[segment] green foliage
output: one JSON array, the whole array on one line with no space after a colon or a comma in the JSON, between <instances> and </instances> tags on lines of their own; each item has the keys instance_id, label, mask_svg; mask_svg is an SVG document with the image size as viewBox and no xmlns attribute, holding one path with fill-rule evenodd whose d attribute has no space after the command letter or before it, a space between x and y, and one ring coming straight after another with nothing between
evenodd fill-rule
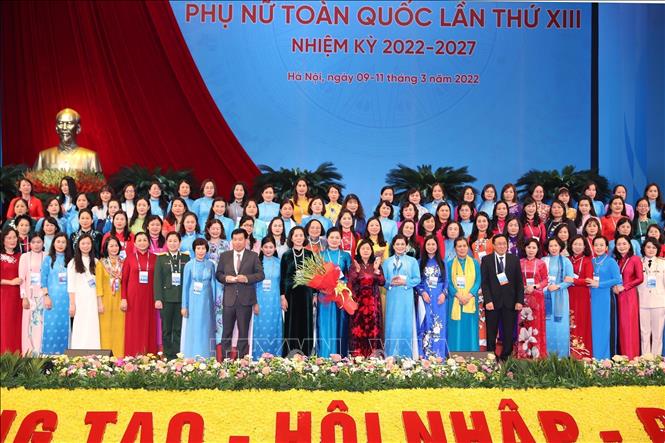
<instances>
[{"instance_id":1,"label":"green foliage","mask_svg":"<svg viewBox=\"0 0 665 443\"><path fill-rule=\"evenodd\" d=\"M5 353L0 356L0 384L4 385L5 382L12 379L24 379L28 380L33 379L39 379L42 375L43 368L47 360L42 358L32 357L23 357L17 353Z\"/></svg>"},{"instance_id":2,"label":"green foliage","mask_svg":"<svg viewBox=\"0 0 665 443\"><path fill-rule=\"evenodd\" d=\"M431 199L431 192L433 184L440 183L443 185L446 196L449 200L457 201L461 199L461 193L464 186L476 181L476 178L468 173L468 167L455 168L448 166L444 167L440 167L433 171L432 165L420 165L415 169L406 166L402 164L398 164L396 168L391 169L387 174L386 179L386 183L395 188L395 201L400 201L405 197L408 190L414 188L420 190L423 202Z\"/></svg>"},{"instance_id":3,"label":"green foliage","mask_svg":"<svg viewBox=\"0 0 665 443\"><path fill-rule=\"evenodd\" d=\"M310 194L313 196L320 196L325 198L329 186L334 184L338 186L343 190L345 186L341 182L342 176L332 162L324 162L312 171L307 169L293 168L281 168L276 170L269 166L265 165L258 165L262 174L256 177L254 184L254 189L258 192L267 184L271 184L280 199L292 198L296 180L303 177L308 183L310 187Z\"/></svg>"},{"instance_id":4,"label":"green foliage","mask_svg":"<svg viewBox=\"0 0 665 443\"><path fill-rule=\"evenodd\" d=\"M576 199L583 195L584 188L587 182L592 181L597 185L597 193L596 200L605 200L610 197L611 192L607 178L592 170L585 170L575 171L574 165L566 165L561 171L553 170L538 170L532 169L520 177L516 183L519 194L523 197L529 194L529 190L536 184L540 184L545 188L545 200L552 199L559 188L566 187L570 190L572 198Z\"/></svg>"},{"instance_id":5,"label":"green foliage","mask_svg":"<svg viewBox=\"0 0 665 443\"><path fill-rule=\"evenodd\" d=\"M158 167L152 170L136 165L123 167L116 173L109 177L108 184L119 194L124 186L129 183L134 183L137 188L137 196L147 195L151 182L156 180L162 185L163 193L169 198L176 196L178 184L183 179L188 180L194 189L194 178L191 169L183 170L174 170L171 168L165 171Z\"/></svg>"},{"instance_id":6,"label":"green foliage","mask_svg":"<svg viewBox=\"0 0 665 443\"><path fill-rule=\"evenodd\" d=\"M408 359L394 359L389 369L384 361L357 363L344 359L337 365L338 371L333 373L329 369L336 364L329 359L311 359L308 364L276 358L258 361L227 361L219 363L212 359L198 361L181 359L168 362L146 358L132 360L136 366L128 372L127 359L95 366L85 357L63 363L62 357L22 357L17 354L2 354L0 358L0 386L7 388L22 387L30 389L82 388L105 389L120 388L158 390L183 390L206 389L231 390L266 389L281 391L293 389L331 391L354 391L359 392L377 390L454 387L459 388L471 387L528 389L533 388L572 388L598 386L665 386L665 376L661 357L629 362L625 357L621 360L583 361L553 356L539 360L522 360L510 359L501 365L489 360L459 360L451 358L438 362L430 361L426 368L421 362ZM90 370L96 371L94 376L89 375ZM260 369L271 369L266 374Z\"/></svg>"},{"instance_id":7,"label":"green foliage","mask_svg":"<svg viewBox=\"0 0 665 443\"><path fill-rule=\"evenodd\" d=\"M18 194L18 181L23 177L28 166L21 164L19 165L5 165L0 168L0 203L2 203L3 207L14 197Z\"/></svg>"}]
</instances>

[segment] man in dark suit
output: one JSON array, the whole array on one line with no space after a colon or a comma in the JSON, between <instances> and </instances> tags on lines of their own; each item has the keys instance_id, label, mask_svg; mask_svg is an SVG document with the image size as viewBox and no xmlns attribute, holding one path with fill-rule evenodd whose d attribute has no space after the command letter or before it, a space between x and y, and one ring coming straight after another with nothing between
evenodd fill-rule
<instances>
[{"instance_id":1,"label":"man in dark suit","mask_svg":"<svg viewBox=\"0 0 665 443\"><path fill-rule=\"evenodd\" d=\"M243 229L235 229L232 233L232 250L221 253L216 272L216 278L224 285L223 302L223 332L221 344L223 357L227 358L230 354L234 327L237 321L238 331L238 356L242 358L249 353L248 335L253 305L257 304L256 289L255 283L264 280L264 273L258 255L254 252L246 249L247 232Z\"/></svg>"},{"instance_id":2,"label":"man in dark suit","mask_svg":"<svg viewBox=\"0 0 665 443\"><path fill-rule=\"evenodd\" d=\"M484 257L481 264L481 274L482 280L481 284L486 316L487 346L488 351L494 352L499 322L503 324L503 349L499 358L504 361L511 355L513 347L513 333L515 326L516 316L522 308L524 301L524 291L519 257L508 253L508 238L503 234L499 234L493 237L494 252Z\"/></svg>"}]
</instances>

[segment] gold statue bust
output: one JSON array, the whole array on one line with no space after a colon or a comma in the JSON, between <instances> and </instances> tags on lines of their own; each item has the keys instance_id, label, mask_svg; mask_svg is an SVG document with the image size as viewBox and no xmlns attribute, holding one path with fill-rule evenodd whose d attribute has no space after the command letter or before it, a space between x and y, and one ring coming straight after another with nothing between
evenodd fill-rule
<instances>
[{"instance_id":1,"label":"gold statue bust","mask_svg":"<svg viewBox=\"0 0 665 443\"><path fill-rule=\"evenodd\" d=\"M80 115L74 109L66 108L56 114L56 124L55 128L60 140L59 145L41 151L35 164L34 170L47 169L82 170L96 172L102 172L100 163L98 159L97 154L93 151L77 145L76 140L76 136L81 132L80 119Z\"/></svg>"}]
</instances>

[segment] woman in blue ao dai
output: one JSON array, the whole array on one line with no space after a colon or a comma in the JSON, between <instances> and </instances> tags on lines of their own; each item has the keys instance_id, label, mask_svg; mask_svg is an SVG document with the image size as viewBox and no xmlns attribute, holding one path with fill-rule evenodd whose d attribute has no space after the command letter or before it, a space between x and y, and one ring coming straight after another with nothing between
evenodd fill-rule
<instances>
[{"instance_id":1,"label":"woman in blue ao dai","mask_svg":"<svg viewBox=\"0 0 665 443\"><path fill-rule=\"evenodd\" d=\"M574 278L572 263L568 258L562 256L563 242L554 236L546 241L546 248L549 255L543 258L548 270L548 286L544 289L547 353L556 353L560 357L570 356L570 316L568 287L573 284Z\"/></svg>"},{"instance_id":2,"label":"woman in blue ao dai","mask_svg":"<svg viewBox=\"0 0 665 443\"><path fill-rule=\"evenodd\" d=\"M252 356L256 359L266 352L275 356L281 356L282 352L283 321L280 297L280 260L277 256L275 242L271 236L263 238L260 256L265 276L264 280L258 283L256 288L257 298L257 304L254 308L252 341Z\"/></svg>"},{"instance_id":3,"label":"woman in blue ao dai","mask_svg":"<svg viewBox=\"0 0 665 443\"><path fill-rule=\"evenodd\" d=\"M325 302L326 294L319 294L319 299L317 317L317 355L328 358L332 354L346 355L348 352L348 317L346 312L338 307L334 302ZM328 248L320 253L325 262L330 262L338 268L340 274L339 279L346 282L351 262L350 254L340 249L341 241L341 233L339 228L332 228L328 231L327 238Z\"/></svg>"},{"instance_id":4,"label":"woman in blue ao dai","mask_svg":"<svg viewBox=\"0 0 665 443\"><path fill-rule=\"evenodd\" d=\"M47 354L62 354L69 346L70 328L69 305L69 295L67 291L67 266L71 258L71 254L66 233L61 232L55 235L48 254L43 261L41 271L41 286L47 290L44 299L44 320L42 344L42 353Z\"/></svg>"},{"instance_id":5,"label":"woman in blue ao dai","mask_svg":"<svg viewBox=\"0 0 665 443\"><path fill-rule=\"evenodd\" d=\"M617 337L616 312L616 297L611 288L622 283L622 278L619 266L615 260L607 254L608 241L603 237L596 237L593 241L594 258L592 260L594 270L593 279L586 279L591 288L591 308L592 342L593 357L597 359L606 359L612 357L616 352Z\"/></svg>"},{"instance_id":6,"label":"woman in blue ao dai","mask_svg":"<svg viewBox=\"0 0 665 443\"><path fill-rule=\"evenodd\" d=\"M413 290L421 281L418 261L414 258L406 255L407 239L399 233L393 240L392 246L395 254L382 263L386 281L385 285L387 289L386 302L385 329L385 354L389 356L417 358L418 354L416 321Z\"/></svg>"},{"instance_id":7,"label":"woman in blue ao dai","mask_svg":"<svg viewBox=\"0 0 665 443\"><path fill-rule=\"evenodd\" d=\"M431 235L425 237L420 261L421 281L416 290L419 296L418 303L418 335L420 356L425 358L434 357L444 357L448 354L447 337L447 306L448 276L445 265L440 256L437 238Z\"/></svg>"},{"instance_id":8,"label":"woman in blue ao dai","mask_svg":"<svg viewBox=\"0 0 665 443\"><path fill-rule=\"evenodd\" d=\"M181 352L187 357L202 357L207 358L215 355L215 328L214 305L214 295L219 284L215 277L216 266L207 259L208 245L206 239L198 239L193 242L194 258L185 265L183 273L183 283L182 316L188 319L185 333L184 346Z\"/></svg>"},{"instance_id":9,"label":"woman in blue ao dai","mask_svg":"<svg viewBox=\"0 0 665 443\"><path fill-rule=\"evenodd\" d=\"M453 249L455 256L446 263L450 274L449 283L449 312L447 329L449 351L479 351L479 310L478 293L481 283L480 264L468 254L469 250L468 240L462 236L455 240Z\"/></svg>"}]
</instances>

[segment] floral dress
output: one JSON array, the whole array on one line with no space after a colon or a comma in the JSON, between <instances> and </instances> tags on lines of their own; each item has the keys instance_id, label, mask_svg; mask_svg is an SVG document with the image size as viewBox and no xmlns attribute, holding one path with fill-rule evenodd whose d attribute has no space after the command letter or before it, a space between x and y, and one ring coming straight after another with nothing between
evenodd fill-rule
<instances>
[{"instance_id":1,"label":"floral dress","mask_svg":"<svg viewBox=\"0 0 665 443\"><path fill-rule=\"evenodd\" d=\"M435 258L429 258L427 263L421 274L421 282L416 289L419 296L418 303L418 324L420 356L426 358L433 357L444 357L448 354L447 337L447 297L442 304L437 303L441 294L447 294L448 281L445 266L441 269ZM426 303L422 297L426 293L430 296L430 302Z\"/></svg>"},{"instance_id":2,"label":"floral dress","mask_svg":"<svg viewBox=\"0 0 665 443\"><path fill-rule=\"evenodd\" d=\"M350 318L349 352L351 356L362 356L369 357L374 351L383 349L381 339L383 330L382 306L379 288L385 284L385 280L382 269L376 274L372 263L366 264L359 263L358 270L354 264L349 268L349 281L355 300L358 304L358 309Z\"/></svg>"},{"instance_id":3,"label":"floral dress","mask_svg":"<svg viewBox=\"0 0 665 443\"><path fill-rule=\"evenodd\" d=\"M535 287L531 293L525 293L525 303L519 315L518 326L517 357L525 359L533 359L545 357L547 349L545 327L546 321L543 289L548 285L548 274L546 264L540 259L529 260L523 257L520 261L524 286Z\"/></svg>"}]
</instances>

